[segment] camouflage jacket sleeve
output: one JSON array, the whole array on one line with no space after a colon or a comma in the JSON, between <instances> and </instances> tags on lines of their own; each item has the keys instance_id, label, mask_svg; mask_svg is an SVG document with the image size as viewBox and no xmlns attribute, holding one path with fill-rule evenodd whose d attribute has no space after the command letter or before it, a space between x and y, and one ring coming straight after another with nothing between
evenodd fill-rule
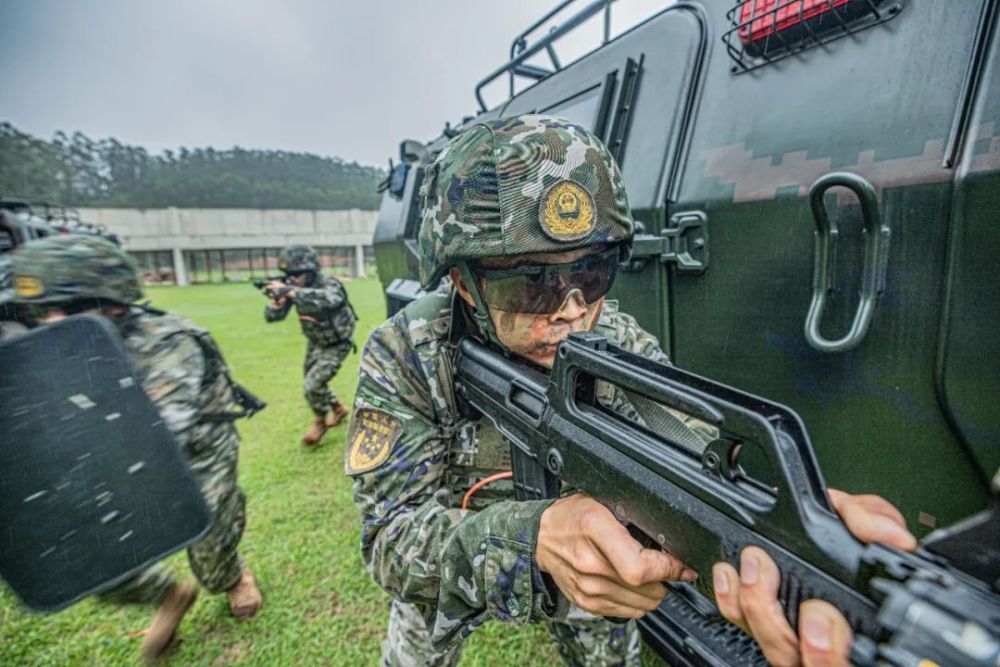
<instances>
[{"instance_id":1,"label":"camouflage jacket sleeve","mask_svg":"<svg viewBox=\"0 0 1000 667\"><path fill-rule=\"evenodd\" d=\"M410 343L405 311L372 333L364 349L345 466L354 477L353 496L362 516L362 555L373 578L396 599L415 604L425 617L434 647L441 651L455 645L485 621L495 619L520 625L565 612L553 603L534 560L540 517L551 501L525 502L501 501L480 512L465 511L451 505L451 491L444 484L448 440L454 432L438 390L452 391L449 354L418 355ZM366 420L381 421L387 428L365 427ZM366 432L373 435L365 445Z\"/></svg>"},{"instance_id":2,"label":"camouflage jacket sleeve","mask_svg":"<svg viewBox=\"0 0 1000 667\"><path fill-rule=\"evenodd\" d=\"M324 278L320 284L314 287L306 287L296 288L296 295L294 300L299 316L305 316L320 319L328 319L346 302L346 292L339 280Z\"/></svg>"},{"instance_id":3,"label":"camouflage jacket sleeve","mask_svg":"<svg viewBox=\"0 0 1000 667\"><path fill-rule=\"evenodd\" d=\"M264 316L267 323L279 321L285 319L291 308L292 304L290 300L286 300L280 307L275 307L268 303L265 307Z\"/></svg>"}]
</instances>

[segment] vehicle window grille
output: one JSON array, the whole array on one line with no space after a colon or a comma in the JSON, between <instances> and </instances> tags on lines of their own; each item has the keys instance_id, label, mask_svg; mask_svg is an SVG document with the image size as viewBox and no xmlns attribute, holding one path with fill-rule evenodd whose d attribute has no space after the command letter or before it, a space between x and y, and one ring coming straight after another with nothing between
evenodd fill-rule
<instances>
[{"instance_id":1,"label":"vehicle window grille","mask_svg":"<svg viewBox=\"0 0 1000 667\"><path fill-rule=\"evenodd\" d=\"M736 0L735 6L726 13L731 28L722 37L733 64L730 70L735 74L745 73L891 20L902 11L905 0L890 2L883 0Z\"/></svg>"},{"instance_id":2,"label":"vehicle window grille","mask_svg":"<svg viewBox=\"0 0 1000 667\"><path fill-rule=\"evenodd\" d=\"M638 92L644 56L640 56L639 61L629 58L625 66L621 88L616 108L611 132L607 142L607 147L620 166L623 162L626 144L633 116L632 112Z\"/></svg>"}]
</instances>

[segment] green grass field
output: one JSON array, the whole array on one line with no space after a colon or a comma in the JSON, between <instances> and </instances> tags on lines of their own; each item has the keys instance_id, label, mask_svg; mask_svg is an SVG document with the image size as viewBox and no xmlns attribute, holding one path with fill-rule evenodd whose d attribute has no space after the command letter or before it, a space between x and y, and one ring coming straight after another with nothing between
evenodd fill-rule
<instances>
[{"instance_id":1,"label":"green grass field","mask_svg":"<svg viewBox=\"0 0 1000 667\"><path fill-rule=\"evenodd\" d=\"M257 575L266 600L262 612L253 620L237 623L229 614L225 596L202 595L181 626L182 642L173 656L174 665L256 664L263 665L377 665L387 616L388 596L371 581L360 560L358 515L351 501L349 479L343 475L344 426L329 433L318 450L306 451L297 442L312 417L301 396L301 366L305 342L294 319L266 326L263 319L264 298L247 284L152 288L147 291L154 305L184 314L213 332L237 379L269 403L268 408L251 420L238 422L243 441L239 474L248 498L248 525L240 550ZM0 665L117 665L138 663L139 631L149 623L151 608L117 608L87 600L55 615L37 615L24 610L7 591L0 591ZM539 665L559 662L541 626L522 632L492 623L474 634L463 654L462 665ZM385 305L377 280L347 281L346 286L361 319L355 339L360 343L384 317ZM353 354L331 385L341 399L351 404L359 357ZM185 555L177 554L168 561L180 576L190 576Z\"/></svg>"}]
</instances>

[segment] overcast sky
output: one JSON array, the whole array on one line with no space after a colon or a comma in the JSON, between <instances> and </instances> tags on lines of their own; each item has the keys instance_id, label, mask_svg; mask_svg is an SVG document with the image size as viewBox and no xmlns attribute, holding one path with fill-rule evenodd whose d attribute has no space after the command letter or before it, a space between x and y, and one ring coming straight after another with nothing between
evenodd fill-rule
<instances>
[{"instance_id":1,"label":"overcast sky","mask_svg":"<svg viewBox=\"0 0 1000 667\"><path fill-rule=\"evenodd\" d=\"M505 61L513 37L556 4L554 0L525 0L499 3L494 0L228 0L4 0L0 6L0 119L48 140L56 130L83 132L94 139L112 137L156 151L181 146L245 147L307 151L380 166L397 153L402 138L428 140L438 135L446 119L454 122L475 111L474 84ZM613 12L614 35L669 4L669 0L617 0ZM600 38L601 21L595 20L558 44L563 63L595 46ZM506 89L496 86L486 101L496 104ZM579 0L573 7L585 7L591 0Z\"/></svg>"}]
</instances>

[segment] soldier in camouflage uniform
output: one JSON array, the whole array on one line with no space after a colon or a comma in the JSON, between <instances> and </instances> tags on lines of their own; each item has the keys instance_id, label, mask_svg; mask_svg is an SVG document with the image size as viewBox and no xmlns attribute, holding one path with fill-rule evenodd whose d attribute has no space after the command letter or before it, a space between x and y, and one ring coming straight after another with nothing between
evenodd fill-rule
<instances>
[{"instance_id":1,"label":"soldier in camouflage uniform","mask_svg":"<svg viewBox=\"0 0 1000 667\"><path fill-rule=\"evenodd\" d=\"M349 413L329 388L328 384L339 370L347 354L354 349L353 334L356 318L342 283L334 277L321 275L318 255L313 248L303 245L293 245L283 249L279 256L279 269L285 274L286 282L275 281L266 286L270 293L282 295L265 306L265 321L270 322L280 321L286 317L293 304L296 308L303 332L308 340L304 364L304 398L316 417L300 441L306 446L316 446L327 430L340 424Z\"/></svg>"},{"instance_id":2,"label":"soldier in camouflage uniform","mask_svg":"<svg viewBox=\"0 0 1000 667\"><path fill-rule=\"evenodd\" d=\"M461 418L454 395L452 365L457 343L464 335L474 335L545 367L551 366L557 343L570 332L593 329L627 350L664 360L657 340L605 298L619 261L627 255L634 228L618 168L599 139L575 124L540 116L523 116L474 126L446 146L425 178L425 206L420 233L421 273L426 288L451 272L437 291L410 305L374 332L364 348L345 468L354 478L354 499L361 511L363 556L374 579L394 596L382 661L388 665L453 664L458 658L461 640L488 619L514 623L545 622L567 664L638 664L640 640L634 620L617 625L570 605L553 573L539 566L539 533L551 501L514 502L510 479L497 480L471 496L467 510L460 508L465 494L478 482L510 469L509 450L492 424ZM694 577L665 554L649 571L653 578L634 586L645 610L656 607L662 580ZM596 610L623 617L639 617L634 608L610 605ZM607 386L601 396L608 405L622 403Z\"/></svg>"},{"instance_id":3,"label":"soldier in camouflage uniform","mask_svg":"<svg viewBox=\"0 0 1000 667\"><path fill-rule=\"evenodd\" d=\"M215 521L206 536L188 549L191 569L202 586L212 593L227 592L232 613L238 618L250 618L263 603L253 573L245 567L237 549L246 523L245 497L237 482L239 436L231 420L235 419L233 384L217 346L207 332L186 319L134 304L142 295L134 265L125 253L104 239L72 235L30 242L12 254L12 302L27 307L32 318L41 325L84 311L105 316L117 327L142 386L185 453ZM116 604L135 603L157 605L157 613L143 640L142 652L145 657L156 657L168 649L183 615L195 600L197 587L189 583L176 583L161 565L155 565L100 598Z\"/></svg>"},{"instance_id":4,"label":"soldier in camouflage uniform","mask_svg":"<svg viewBox=\"0 0 1000 667\"><path fill-rule=\"evenodd\" d=\"M393 596L383 655L384 665L452 665L458 660L462 640L486 621L495 620L520 625L539 621L547 626L564 661L571 665L638 665L640 639L634 620L658 606L669 580L693 581L698 575L665 551L643 548L602 504L568 489L560 500L513 501L508 447L490 422L462 417L454 393L453 364L458 342L468 334L544 368L551 368L558 343L571 332L591 330L606 336L611 343L656 360L667 361L656 339L604 297L613 282L618 263L629 254L634 227L619 169L599 139L578 125L551 117L527 115L475 124L445 146L425 176L420 242L422 283L437 290L411 304L373 332L364 349L344 464L362 517L362 554L372 577ZM761 550L753 578L719 570L716 586L729 584L720 599L726 616L757 635L765 651L799 649L776 601L776 569ZM640 423L651 408L625 397L617 387L601 385L597 396L606 407ZM693 442L704 443L715 435L712 427L671 412L687 426ZM631 620L614 624L602 616Z\"/></svg>"}]
</instances>

